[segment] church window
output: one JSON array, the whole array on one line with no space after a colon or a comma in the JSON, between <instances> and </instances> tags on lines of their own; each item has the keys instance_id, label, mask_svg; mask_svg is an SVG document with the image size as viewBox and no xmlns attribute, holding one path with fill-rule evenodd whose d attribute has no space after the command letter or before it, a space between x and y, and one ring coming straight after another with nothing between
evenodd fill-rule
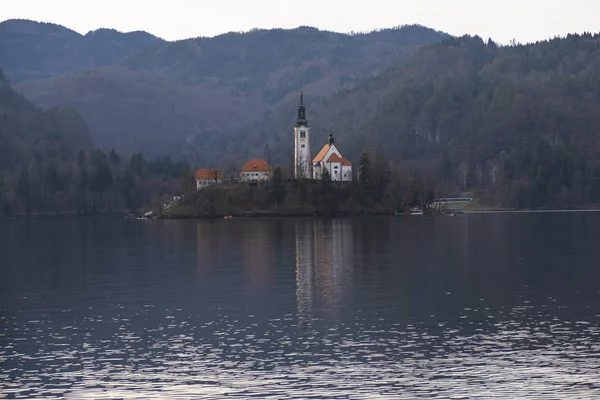
<instances>
[{"instance_id":1,"label":"church window","mask_svg":"<svg viewBox=\"0 0 600 400\"><path fill-rule=\"evenodd\" d=\"M300 137L303 138L305 138L306 133L305 131L301 131L300 133Z\"/></svg>"},{"instance_id":2,"label":"church window","mask_svg":"<svg viewBox=\"0 0 600 400\"><path fill-rule=\"evenodd\" d=\"M302 143L301 148L305 148L305 145L303 144Z\"/></svg>"}]
</instances>

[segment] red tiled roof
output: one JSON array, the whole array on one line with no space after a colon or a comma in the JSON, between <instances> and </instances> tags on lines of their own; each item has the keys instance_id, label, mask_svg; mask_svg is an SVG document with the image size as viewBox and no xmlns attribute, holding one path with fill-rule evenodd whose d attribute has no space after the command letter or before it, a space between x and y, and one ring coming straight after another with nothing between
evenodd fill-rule
<instances>
[{"instance_id":1,"label":"red tiled roof","mask_svg":"<svg viewBox=\"0 0 600 400\"><path fill-rule=\"evenodd\" d=\"M352 166L352 162L351 164L347 159L343 158L342 159L342 166Z\"/></svg>"},{"instance_id":2,"label":"red tiled roof","mask_svg":"<svg viewBox=\"0 0 600 400\"><path fill-rule=\"evenodd\" d=\"M330 144L326 144L320 151L317 155L313 160L313 163L323 161L323 159L330 148L331 146Z\"/></svg>"},{"instance_id":3,"label":"red tiled roof","mask_svg":"<svg viewBox=\"0 0 600 400\"><path fill-rule=\"evenodd\" d=\"M264 171L268 172L272 170L265 160L261 159L251 159L245 164L241 167L240 171L243 172L249 172Z\"/></svg>"},{"instance_id":4,"label":"red tiled roof","mask_svg":"<svg viewBox=\"0 0 600 400\"><path fill-rule=\"evenodd\" d=\"M198 180L214 180L215 178L215 174L217 175L217 179L222 179L223 176L220 170L212 169L198 169L195 174L195 179Z\"/></svg>"},{"instance_id":5,"label":"red tiled roof","mask_svg":"<svg viewBox=\"0 0 600 400\"><path fill-rule=\"evenodd\" d=\"M344 160L335 153L333 153L328 159L326 162L328 163L337 162L341 162Z\"/></svg>"}]
</instances>

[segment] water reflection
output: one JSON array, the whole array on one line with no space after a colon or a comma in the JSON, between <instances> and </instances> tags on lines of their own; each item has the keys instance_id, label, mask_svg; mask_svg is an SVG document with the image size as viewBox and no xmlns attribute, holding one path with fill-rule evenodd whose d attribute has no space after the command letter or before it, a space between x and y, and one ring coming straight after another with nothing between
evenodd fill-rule
<instances>
[{"instance_id":1,"label":"water reflection","mask_svg":"<svg viewBox=\"0 0 600 400\"><path fill-rule=\"evenodd\" d=\"M354 228L351 219L311 220L297 220L295 224L297 300L298 316L302 325L310 325L316 311L322 311L330 321L334 321L340 314L343 308L352 299L349 295L352 289L352 283L354 268Z\"/></svg>"},{"instance_id":2,"label":"water reflection","mask_svg":"<svg viewBox=\"0 0 600 400\"><path fill-rule=\"evenodd\" d=\"M38 226L30 224L0 225L0 317L4 317L0 326L0 397L17 398L278 398L597 398L600 394L597 378L600 361L599 264L600 214L592 216L470 215L463 218L403 218L197 221L48 221Z\"/></svg>"}]
</instances>

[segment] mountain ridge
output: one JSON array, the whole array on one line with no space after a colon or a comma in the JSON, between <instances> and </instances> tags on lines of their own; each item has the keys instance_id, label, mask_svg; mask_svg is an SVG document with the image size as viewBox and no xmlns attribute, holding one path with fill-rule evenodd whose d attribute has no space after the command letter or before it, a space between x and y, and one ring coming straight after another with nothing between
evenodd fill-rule
<instances>
[{"instance_id":1,"label":"mountain ridge","mask_svg":"<svg viewBox=\"0 0 600 400\"><path fill-rule=\"evenodd\" d=\"M133 32L123 33L115 30L103 28L88 32L84 35L63 26L51 23L42 23L29 20L13 19L0 22L0 58L4 72L13 84L29 80L49 78L87 68L112 65L130 53L161 42L163 40L146 32Z\"/></svg>"},{"instance_id":2,"label":"mountain ridge","mask_svg":"<svg viewBox=\"0 0 600 400\"><path fill-rule=\"evenodd\" d=\"M281 104L293 104L300 87L312 98L325 98L341 89L352 87L365 78L376 75L402 59L411 57L419 47L444 38L446 34L420 26L404 26L398 28L353 35L323 31L313 28L254 30L248 33L227 33L214 38L199 38L170 42L164 41L127 54L110 65L85 68L51 77L21 81L15 87L41 106L65 105L77 109L88 123L90 130L99 146L107 150L114 147L121 152L143 152L152 156L168 153L197 162L210 162L213 153L204 149L220 140L218 136L258 119Z\"/></svg>"}]
</instances>

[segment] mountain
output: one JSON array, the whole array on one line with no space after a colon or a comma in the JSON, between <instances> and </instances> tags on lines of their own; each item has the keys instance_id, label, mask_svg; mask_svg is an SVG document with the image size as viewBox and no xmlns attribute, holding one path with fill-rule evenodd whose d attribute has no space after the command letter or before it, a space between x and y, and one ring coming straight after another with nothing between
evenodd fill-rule
<instances>
[{"instance_id":1,"label":"mountain","mask_svg":"<svg viewBox=\"0 0 600 400\"><path fill-rule=\"evenodd\" d=\"M534 44L502 47L475 37L453 38L422 48L416 56L352 89L344 91L314 104L308 111L309 123L318 129L312 140L316 148L325 141L328 127L336 134L336 143L351 160L357 160L364 148L384 152L394 163L411 164L436 176L442 192L481 191L480 196L497 205L524 208L559 206L566 207L600 202L600 74L600 35L585 34L568 36ZM262 123L282 133L291 124L276 113ZM289 154L289 135L283 134L275 140L275 154Z\"/></svg>"},{"instance_id":2,"label":"mountain","mask_svg":"<svg viewBox=\"0 0 600 400\"><path fill-rule=\"evenodd\" d=\"M374 76L400 61L411 57L418 48L449 36L421 26L406 26L369 33L349 35L324 31L312 28L256 30L245 33L230 33L211 38L200 38L161 43L130 53L108 66L83 69L51 78L22 81L15 87L42 106L59 105L73 107L84 117L98 146L105 149L115 148L123 153L141 151L152 156L167 153L208 165L229 151L222 139L228 133L236 132L249 141L262 141L275 134L269 126L262 126L257 132L239 131L240 127L262 119L274 110L286 109L292 116L300 87L313 100L326 98L342 89L351 88L366 78Z\"/></svg>"},{"instance_id":3,"label":"mountain","mask_svg":"<svg viewBox=\"0 0 600 400\"><path fill-rule=\"evenodd\" d=\"M177 190L182 177L190 175L189 165L166 158L149 161L139 154L135 154L129 159L119 156L114 150L107 154L94 148L93 141L84 121L76 111L61 106L43 110L12 89L1 69L0 71L0 213L6 215L27 213L94 212L99 210L134 209L157 200L162 193L172 193Z\"/></svg>"},{"instance_id":4,"label":"mountain","mask_svg":"<svg viewBox=\"0 0 600 400\"><path fill-rule=\"evenodd\" d=\"M59 108L44 110L37 107L12 89L8 84L4 75L0 69L0 170L5 173L15 170L29 160L42 155L65 160L74 160L80 150L88 150L92 148L93 142L81 117L71 109Z\"/></svg>"},{"instance_id":5,"label":"mountain","mask_svg":"<svg viewBox=\"0 0 600 400\"><path fill-rule=\"evenodd\" d=\"M54 190L64 190L68 185L68 181L72 176L71 166L77 159L79 152L91 150L93 143L82 118L73 110L62 108L44 110L37 107L11 88L0 69L0 206L11 208L18 204L29 204L33 197L34 188L40 183L39 189L43 190L52 185ZM65 179L58 179L61 175Z\"/></svg>"},{"instance_id":6,"label":"mountain","mask_svg":"<svg viewBox=\"0 0 600 400\"><path fill-rule=\"evenodd\" d=\"M13 19L0 23L0 65L13 84L27 80L46 78L68 73L81 69L112 65L128 55L163 42L162 40L145 32L137 32L123 33L110 29L99 29L83 35L59 25L55 24Z\"/></svg>"}]
</instances>

